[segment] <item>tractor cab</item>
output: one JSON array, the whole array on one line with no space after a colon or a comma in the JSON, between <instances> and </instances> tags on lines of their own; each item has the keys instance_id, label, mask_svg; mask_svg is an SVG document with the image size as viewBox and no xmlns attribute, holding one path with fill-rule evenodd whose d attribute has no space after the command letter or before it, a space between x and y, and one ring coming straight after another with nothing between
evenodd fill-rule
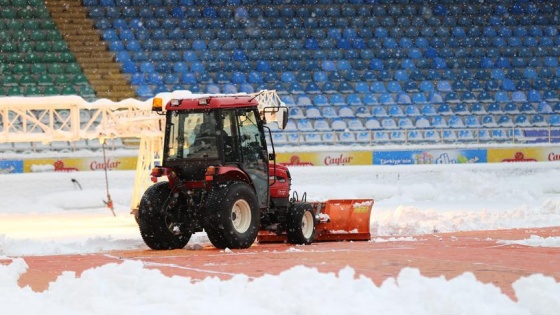
<instances>
[{"instance_id":1,"label":"tractor cab","mask_svg":"<svg viewBox=\"0 0 560 315\"><path fill-rule=\"evenodd\" d=\"M182 182L192 186L196 183L206 182L210 179L215 182L224 182L230 180L243 180L255 188L261 209L268 207L269 199L268 179L269 175L269 157L262 118L257 103L250 96L226 97L214 96L205 98L177 100L170 101L166 107L166 120L162 167L172 170ZM214 173L209 175L209 170Z\"/></svg>"}]
</instances>

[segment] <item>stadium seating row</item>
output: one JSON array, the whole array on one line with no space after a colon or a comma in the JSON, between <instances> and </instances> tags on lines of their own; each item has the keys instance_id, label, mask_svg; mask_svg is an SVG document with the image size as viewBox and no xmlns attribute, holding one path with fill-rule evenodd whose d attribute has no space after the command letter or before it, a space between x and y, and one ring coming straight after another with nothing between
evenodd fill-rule
<instances>
[{"instance_id":1,"label":"stadium seating row","mask_svg":"<svg viewBox=\"0 0 560 315\"><path fill-rule=\"evenodd\" d=\"M435 130L425 130L359 131L327 132L287 133L277 133L273 134L273 141L275 145L301 145L304 143L307 145L366 145L389 144L405 144L403 143L415 144L458 143L456 142L471 143L498 143L512 140L521 143L525 142L530 143L539 140L535 137L528 138L525 133L519 129L511 129L486 129L470 130L466 129L460 130L445 130L441 131ZM556 136L551 139L551 142L560 142L560 138Z\"/></svg>"},{"instance_id":2,"label":"stadium seating row","mask_svg":"<svg viewBox=\"0 0 560 315\"><path fill-rule=\"evenodd\" d=\"M412 129L438 129L485 128L500 127L504 128L515 127L519 128L551 126L556 127L560 127L560 115L556 114L544 115L540 114L530 115L521 114L517 115L507 115L471 115L464 117L457 115L445 116L441 115L425 116L419 116L415 118L406 117L396 118L384 116L378 117L378 116L363 118L345 115L341 117L337 116L317 117L313 119L303 118L291 120L286 129L288 131L298 131L302 132L313 131L340 131L349 130L353 131L372 130L390 130L397 129L401 130Z\"/></svg>"}]
</instances>

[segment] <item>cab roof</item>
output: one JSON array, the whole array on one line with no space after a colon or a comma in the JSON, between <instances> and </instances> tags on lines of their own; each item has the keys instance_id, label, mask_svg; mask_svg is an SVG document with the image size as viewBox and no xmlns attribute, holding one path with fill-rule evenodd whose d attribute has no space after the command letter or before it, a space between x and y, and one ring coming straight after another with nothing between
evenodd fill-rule
<instances>
[{"instance_id":1,"label":"cab roof","mask_svg":"<svg viewBox=\"0 0 560 315\"><path fill-rule=\"evenodd\" d=\"M237 108L258 107L259 104L254 95L226 95L222 96L216 95L211 95L207 96L199 96L191 98L175 99L170 100L166 105L166 111L189 110L211 109L226 108Z\"/></svg>"}]
</instances>

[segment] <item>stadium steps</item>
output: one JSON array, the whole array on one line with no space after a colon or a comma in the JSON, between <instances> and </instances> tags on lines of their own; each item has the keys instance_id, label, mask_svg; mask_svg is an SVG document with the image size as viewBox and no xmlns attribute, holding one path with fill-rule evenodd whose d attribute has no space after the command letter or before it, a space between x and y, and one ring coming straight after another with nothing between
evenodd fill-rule
<instances>
[{"instance_id":1,"label":"stadium steps","mask_svg":"<svg viewBox=\"0 0 560 315\"><path fill-rule=\"evenodd\" d=\"M93 21L87 18L86 10L78 0L50 0L45 2L46 6L50 13L59 30L68 44L69 48L75 56L89 82L96 93L97 98L105 98L117 101L128 98L133 98L136 96L135 92L128 83L128 78L121 72L120 65L114 61L114 56L107 48L107 44L100 39L100 35L93 25Z\"/></svg>"}]
</instances>

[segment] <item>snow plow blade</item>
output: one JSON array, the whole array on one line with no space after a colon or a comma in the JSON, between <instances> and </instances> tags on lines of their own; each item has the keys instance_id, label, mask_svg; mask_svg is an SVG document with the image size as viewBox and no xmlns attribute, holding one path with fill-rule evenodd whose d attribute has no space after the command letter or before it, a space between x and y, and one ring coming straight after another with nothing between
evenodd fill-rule
<instances>
[{"instance_id":1,"label":"snow plow blade","mask_svg":"<svg viewBox=\"0 0 560 315\"><path fill-rule=\"evenodd\" d=\"M322 241L368 241L371 239L370 228L370 214L374 203L373 199L334 199L323 202L312 202L317 220L315 242ZM277 234L267 231L260 231L258 235L258 241L261 243L282 242L286 242L286 238L285 234Z\"/></svg>"}]
</instances>

